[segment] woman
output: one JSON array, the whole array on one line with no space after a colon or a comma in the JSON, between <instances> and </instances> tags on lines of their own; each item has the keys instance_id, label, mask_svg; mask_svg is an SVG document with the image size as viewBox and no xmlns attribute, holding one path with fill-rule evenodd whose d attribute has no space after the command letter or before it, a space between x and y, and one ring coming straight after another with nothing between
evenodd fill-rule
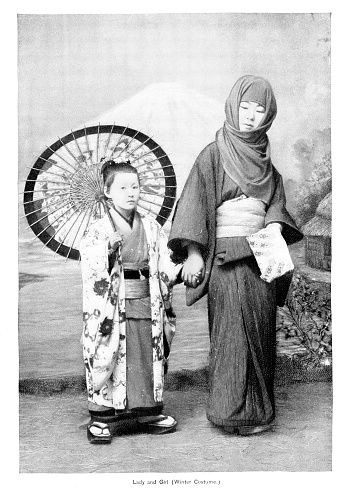
<instances>
[{"instance_id":1,"label":"woman","mask_svg":"<svg viewBox=\"0 0 349 493\"><path fill-rule=\"evenodd\" d=\"M265 431L273 421L275 412L273 389L276 337L276 306L284 304L291 276L285 276L269 283L261 279L259 268L246 238L266 227L266 231L281 234L288 244L299 241L302 236L286 209L286 201L281 177L271 162L267 133L277 113L276 101L270 83L261 77L245 76L238 80L232 89L225 106L226 120L223 127L217 132L216 139L200 153L187 180L177 207L168 245L178 260L184 261L182 277L187 287L187 303L189 307L208 292L208 309L210 340L210 360L209 365L210 387L206 416L211 422L227 431L245 435Z\"/></svg>"}]
</instances>

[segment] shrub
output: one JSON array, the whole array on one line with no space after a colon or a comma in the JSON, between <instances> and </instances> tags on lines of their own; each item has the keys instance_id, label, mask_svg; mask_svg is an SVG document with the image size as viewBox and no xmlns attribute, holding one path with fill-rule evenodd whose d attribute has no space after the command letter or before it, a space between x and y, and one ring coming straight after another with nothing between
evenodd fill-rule
<instances>
[{"instance_id":1,"label":"shrub","mask_svg":"<svg viewBox=\"0 0 349 493\"><path fill-rule=\"evenodd\" d=\"M291 338L295 338L305 350L303 353L294 355L295 358L300 358L302 363L308 367L313 368L325 364L329 364L332 360L332 338L331 315L331 303L329 290L317 288L315 284L310 284L308 280L299 273L295 273L293 279L291 288L284 307L280 312L279 325L279 329L284 335L285 339Z\"/></svg>"},{"instance_id":2,"label":"shrub","mask_svg":"<svg viewBox=\"0 0 349 493\"><path fill-rule=\"evenodd\" d=\"M315 165L310 177L295 191L295 198L294 213L299 225L302 226L315 216L317 207L323 198L331 191L332 187L331 160L331 153L329 152L323 156Z\"/></svg>"}]
</instances>

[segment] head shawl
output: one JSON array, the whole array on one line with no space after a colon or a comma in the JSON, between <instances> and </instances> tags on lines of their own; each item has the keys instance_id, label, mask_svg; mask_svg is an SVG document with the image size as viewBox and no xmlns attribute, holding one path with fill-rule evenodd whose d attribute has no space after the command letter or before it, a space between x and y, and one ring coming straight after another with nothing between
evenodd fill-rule
<instances>
[{"instance_id":1,"label":"head shawl","mask_svg":"<svg viewBox=\"0 0 349 493\"><path fill-rule=\"evenodd\" d=\"M269 82L264 78L247 75L242 77L235 83L226 101L225 107L226 119L223 127L217 132L216 139L225 172L241 189L245 195L261 200L265 203L269 204L274 188L273 169L270 157L270 147L268 138L266 134L276 116L277 108L274 94ZM239 107L241 101L254 101L264 106L266 111L258 128L247 131L239 131Z\"/></svg>"}]
</instances>

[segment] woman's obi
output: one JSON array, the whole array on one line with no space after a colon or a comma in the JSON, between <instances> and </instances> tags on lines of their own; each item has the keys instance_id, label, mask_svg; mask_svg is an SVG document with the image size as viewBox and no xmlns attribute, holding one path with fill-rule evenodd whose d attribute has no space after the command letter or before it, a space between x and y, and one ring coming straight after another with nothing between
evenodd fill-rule
<instances>
[{"instance_id":1,"label":"woman's obi","mask_svg":"<svg viewBox=\"0 0 349 493\"><path fill-rule=\"evenodd\" d=\"M259 200L243 196L236 199L224 202L217 210L216 217L217 233L215 263L220 265L243 258L246 246L251 251L255 258L260 270L262 279L269 283L278 278L293 270L294 266L285 241L279 229L275 228L270 229L264 227L265 217L265 204ZM245 245L241 248L241 242ZM242 252L238 252L240 246Z\"/></svg>"},{"instance_id":2,"label":"woman's obi","mask_svg":"<svg viewBox=\"0 0 349 493\"><path fill-rule=\"evenodd\" d=\"M264 202L253 198L247 198L244 194L238 198L226 201L219 206L216 211L216 238L246 237L264 228L266 209Z\"/></svg>"},{"instance_id":3,"label":"woman's obi","mask_svg":"<svg viewBox=\"0 0 349 493\"><path fill-rule=\"evenodd\" d=\"M261 201L241 195L240 197L224 202L216 211L216 224L217 232L214 264L220 265L244 259L253 256L251 249L246 240L246 237L258 231L264 227L265 215L265 204Z\"/></svg>"}]
</instances>

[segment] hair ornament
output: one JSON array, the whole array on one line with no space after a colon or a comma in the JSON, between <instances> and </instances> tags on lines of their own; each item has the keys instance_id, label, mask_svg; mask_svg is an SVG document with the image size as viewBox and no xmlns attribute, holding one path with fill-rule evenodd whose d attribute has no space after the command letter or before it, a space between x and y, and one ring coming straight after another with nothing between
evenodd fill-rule
<instances>
[{"instance_id":1,"label":"hair ornament","mask_svg":"<svg viewBox=\"0 0 349 493\"><path fill-rule=\"evenodd\" d=\"M129 160L125 161L125 160L119 157L114 159L109 159L105 161L103 160L106 158L102 158L101 163L103 163L100 169L100 173L102 176L106 169L112 166L114 166L118 164L126 164L130 165L131 164Z\"/></svg>"}]
</instances>

